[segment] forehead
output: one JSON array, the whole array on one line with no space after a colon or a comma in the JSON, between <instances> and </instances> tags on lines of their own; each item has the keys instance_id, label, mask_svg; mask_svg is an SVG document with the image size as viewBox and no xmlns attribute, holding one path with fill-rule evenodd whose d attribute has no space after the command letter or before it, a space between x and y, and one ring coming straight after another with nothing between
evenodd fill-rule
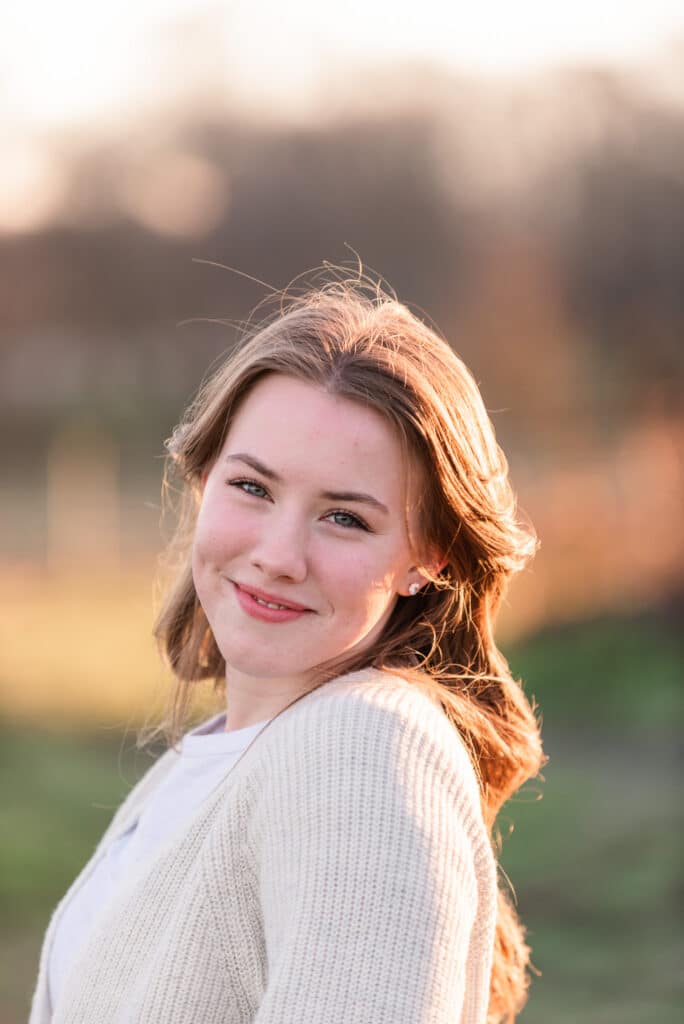
<instances>
[{"instance_id":1,"label":"forehead","mask_svg":"<svg viewBox=\"0 0 684 1024\"><path fill-rule=\"evenodd\" d=\"M271 374L256 383L241 403L230 425L224 446L226 452L249 445L251 453L261 458L278 473L306 471L307 467L335 475L343 473L355 476L371 473L386 483L393 482L402 488L405 475L403 449L396 428L379 411L347 398L330 394L315 385L282 374Z\"/></svg>"}]
</instances>

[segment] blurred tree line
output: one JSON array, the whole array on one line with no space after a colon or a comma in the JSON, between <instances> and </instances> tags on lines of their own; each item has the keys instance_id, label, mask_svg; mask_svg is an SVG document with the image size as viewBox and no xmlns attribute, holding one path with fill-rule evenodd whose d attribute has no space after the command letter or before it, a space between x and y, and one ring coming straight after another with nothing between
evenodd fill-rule
<instances>
[{"instance_id":1,"label":"blurred tree line","mask_svg":"<svg viewBox=\"0 0 684 1024\"><path fill-rule=\"evenodd\" d=\"M681 435L684 364L684 105L626 72L585 69L563 70L532 83L492 85L413 66L391 72L369 72L322 116L267 120L224 107L189 103L133 122L114 141L86 140L61 152L68 169L68 188L57 220L34 233L0 237L1 447L17 478L41 464L45 447L63 424L82 421L116 439L124 465L158 477L162 442L211 363L235 341L240 331L207 320L243 321L268 291L245 274L280 289L306 268L356 259L383 275L404 302L435 322L473 370L506 450L528 494L560 466L581 467L588 458L616 465L640 445L642 463L665 460L650 480L612 487L670 488L664 531L673 535L672 509L683 487L672 447ZM673 541L661 559L679 579L681 546ZM570 475L566 490L576 499L583 485ZM533 513L553 505L547 486ZM598 496L591 522L607 514ZM620 445L631 429L639 430L625 451Z\"/></svg>"}]
</instances>

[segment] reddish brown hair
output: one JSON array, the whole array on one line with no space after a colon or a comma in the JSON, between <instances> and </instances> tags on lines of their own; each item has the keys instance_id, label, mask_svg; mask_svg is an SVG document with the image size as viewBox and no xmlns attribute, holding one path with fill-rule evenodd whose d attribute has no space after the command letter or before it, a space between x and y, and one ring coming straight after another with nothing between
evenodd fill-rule
<instances>
[{"instance_id":1,"label":"reddish brown hair","mask_svg":"<svg viewBox=\"0 0 684 1024\"><path fill-rule=\"evenodd\" d=\"M506 462L473 376L449 345L404 306L379 290L336 280L283 302L276 315L260 325L206 382L168 443L172 463L184 482L185 504L178 535L181 560L155 627L155 635L178 680L170 729L173 739L181 732L193 681L209 678L225 686L225 664L195 592L190 565L190 542L199 501L201 478L218 454L239 403L259 379L272 372L285 374L311 383L330 393L375 408L397 428L408 462L420 470L420 551L439 551L447 564L436 574L415 598L399 598L383 634L372 647L337 665L335 674L371 665L395 671L431 692L466 743L479 779L484 820L492 836L500 806L528 779L538 774L544 761L536 714L494 642L494 621L511 577L525 567L539 543L531 526L519 520ZM488 1023L512 1021L525 1002L529 978L529 951L522 926L506 892L500 890Z\"/></svg>"}]
</instances>

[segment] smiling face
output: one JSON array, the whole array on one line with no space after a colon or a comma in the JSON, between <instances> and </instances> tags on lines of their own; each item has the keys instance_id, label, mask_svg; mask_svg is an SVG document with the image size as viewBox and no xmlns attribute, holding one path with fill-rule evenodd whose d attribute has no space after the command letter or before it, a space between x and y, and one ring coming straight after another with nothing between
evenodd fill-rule
<instances>
[{"instance_id":1,"label":"smiling face","mask_svg":"<svg viewBox=\"0 0 684 1024\"><path fill-rule=\"evenodd\" d=\"M193 577L197 593L225 662L228 691L235 680L246 680L291 699L311 688L319 668L337 657L366 647L380 635L400 594L408 595L411 583L423 583L409 539L405 519L412 519L412 503L406 506L404 465L401 446L392 426L380 413L291 377L273 374L259 380L238 408L221 451L206 477L193 545Z\"/></svg>"}]
</instances>

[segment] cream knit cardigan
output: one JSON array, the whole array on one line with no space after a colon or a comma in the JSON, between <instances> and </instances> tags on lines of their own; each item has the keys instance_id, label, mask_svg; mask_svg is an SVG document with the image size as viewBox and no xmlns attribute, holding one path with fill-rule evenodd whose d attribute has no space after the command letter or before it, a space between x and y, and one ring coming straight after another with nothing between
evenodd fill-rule
<instances>
[{"instance_id":1,"label":"cream knit cardigan","mask_svg":"<svg viewBox=\"0 0 684 1024\"><path fill-rule=\"evenodd\" d=\"M366 1024L481 1024L486 1020L496 911L496 866L481 815L476 778L464 746L439 706L414 685L383 671L363 670L334 680L290 704L264 727L217 788L199 807L191 825L168 842L155 860L132 874L116 898L104 910L66 980L58 1007L51 1008L47 983L47 955L60 910L113 839L129 828L177 755L169 750L134 788L116 814L92 858L56 910L45 939L29 1024Z\"/></svg>"}]
</instances>

